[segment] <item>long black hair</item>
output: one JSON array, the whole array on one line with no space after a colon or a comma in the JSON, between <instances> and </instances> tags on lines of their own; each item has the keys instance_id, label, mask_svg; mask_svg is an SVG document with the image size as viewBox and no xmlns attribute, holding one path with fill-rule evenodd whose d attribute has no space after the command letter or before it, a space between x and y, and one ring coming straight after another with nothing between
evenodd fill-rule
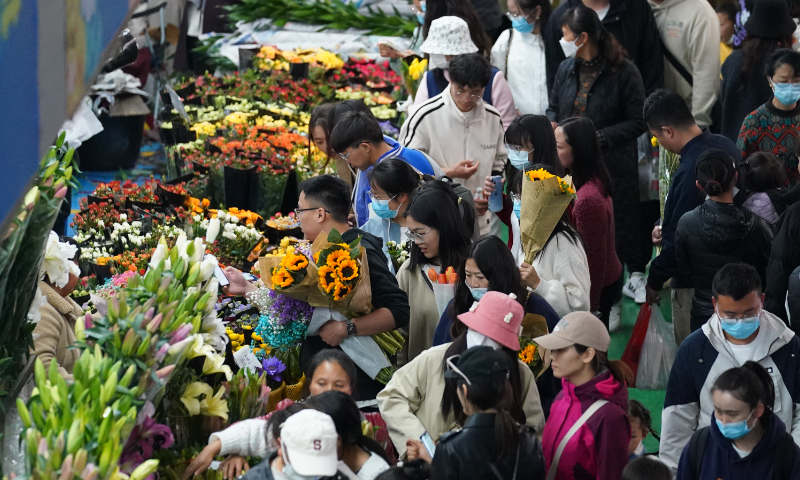
<instances>
[{"instance_id":1,"label":"long black hair","mask_svg":"<svg viewBox=\"0 0 800 480\"><path fill-rule=\"evenodd\" d=\"M460 265L468 250L476 218L474 207L465 202L461 202L459 197L454 193L451 187L440 181L433 181L425 183L416 190L405 212L405 216L410 216L416 221L438 231L439 235L439 249L438 259L443 272L446 267ZM410 252L410 270L416 269L427 261L416 243L412 242Z\"/></svg>"},{"instance_id":2,"label":"long black hair","mask_svg":"<svg viewBox=\"0 0 800 480\"><path fill-rule=\"evenodd\" d=\"M766 63L769 69L768 60L773 53L779 49L791 49L793 42L791 35L784 38L769 38L757 37L749 33L742 45L744 60L738 79L739 83L739 90L743 90L750 82L759 78L765 73L760 67Z\"/></svg>"},{"instance_id":3,"label":"long black hair","mask_svg":"<svg viewBox=\"0 0 800 480\"><path fill-rule=\"evenodd\" d=\"M488 289L508 294L514 293L523 307L527 292L521 285L519 270L510 251L502 240L494 235L485 235L470 246L468 253L457 269L457 274L460 281L455 285L454 299L448 311L452 323L451 330L451 337L455 338L466 330L465 325L458 320L457 316L467 312L474 302L472 295L465 282L466 276L465 271L467 259L471 259L475 262L481 273L489 282Z\"/></svg>"},{"instance_id":4,"label":"long black hair","mask_svg":"<svg viewBox=\"0 0 800 480\"><path fill-rule=\"evenodd\" d=\"M772 378L763 366L756 362L748 361L741 367L729 369L721 374L714 383L711 391L712 395L715 391L728 392L739 400L748 404L752 410L760 403L764 406L765 411L760 420L765 428L769 426L769 421L773 411L776 395Z\"/></svg>"},{"instance_id":5,"label":"long black hair","mask_svg":"<svg viewBox=\"0 0 800 480\"><path fill-rule=\"evenodd\" d=\"M559 221L539 254L543 254L554 238L558 244L558 236L563 233L567 238L567 240L572 242L585 248L583 240L573 223L569 209L567 207ZM555 174L555 171L548 165L542 164L532 165L531 169L534 170L543 169L551 174Z\"/></svg>"},{"instance_id":6,"label":"long black hair","mask_svg":"<svg viewBox=\"0 0 800 480\"><path fill-rule=\"evenodd\" d=\"M715 149L710 149L703 153L698 160L696 167L696 177L699 184L709 196L717 196L732 189L735 172L733 161L726 153Z\"/></svg>"},{"instance_id":7,"label":"long black hair","mask_svg":"<svg viewBox=\"0 0 800 480\"><path fill-rule=\"evenodd\" d=\"M509 126L505 133L504 141L506 145L516 146L520 147L528 143L533 147L532 157L528 164L544 164L550 166L554 174L563 176L563 170L559 162L553 128L548 118L542 115L525 114L515 119ZM506 177L511 192L519 194L521 190L522 173L508 162L506 166Z\"/></svg>"},{"instance_id":8,"label":"long black hair","mask_svg":"<svg viewBox=\"0 0 800 480\"><path fill-rule=\"evenodd\" d=\"M625 59L625 54L617 41L611 33L607 31L594 10L581 4L566 11L561 18L561 26L566 26L573 32L576 37L585 32L587 33L589 41L595 46L602 57L610 67L615 68L622 64Z\"/></svg>"},{"instance_id":9,"label":"long black hair","mask_svg":"<svg viewBox=\"0 0 800 480\"><path fill-rule=\"evenodd\" d=\"M594 124L588 117L570 117L559 124L567 142L572 149L573 162L570 171L576 190L579 189L593 178L598 178L603 190L603 196L612 196L612 183L610 174L607 168L597 136Z\"/></svg>"},{"instance_id":10,"label":"long black hair","mask_svg":"<svg viewBox=\"0 0 800 480\"><path fill-rule=\"evenodd\" d=\"M618 360L609 360L607 352L595 350L595 354L590 364L590 366L596 375L598 375L606 370L609 370L613 378L622 384L627 385L633 383L632 372L624 363ZM589 347L575 343L574 348L580 356L587 351Z\"/></svg>"},{"instance_id":11,"label":"long black hair","mask_svg":"<svg viewBox=\"0 0 800 480\"><path fill-rule=\"evenodd\" d=\"M530 14L537 6L541 6L541 13L538 19L542 33L546 26L551 13L551 5L549 0L517 0L517 3L521 11L526 14Z\"/></svg>"},{"instance_id":12,"label":"long black hair","mask_svg":"<svg viewBox=\"0 0 800 480\"><path fill-rule=\"evenodd\" d=\"M501 351L509 357L509 381L511 388L511 394L507 408L508 412L515 421L520 424L526 424L526 417L522 407L522 400L524 393L522 389L522 380L517 351L501 346ZM446 380L441 406L443 416L447 419L452 413L459 425L463 425L467 417L458 398L456 384L451 380ZM441 368L443 372L447 371L447 359L453 356L461 354L467 350L466 329L459 336L455 337L445 353Z\"/></svg>"},{"instance_id":13,"label":"long black hair","mask_svg":"<svg viewBox=\"0 0 800 480\"><path fill-rule=\"evenodd\" d=\"M423 38L427 38L433 20L446 16L454 16L463 19L468 25L471 39L478 49L478 53L483 56L488 58L491 54L492 42L471 2L467 0L427 0L426 4L425 19L423 27L421 31Z\"/></svg>"},{"instance_id":14,"label":"long black hair","mask_svg":"<svg viewBox=\"0 0 800 480\"><path fill-rule=\"evenodd\" d=\"M371 186L377 186L391 197L404 193L410 195L418 187L423 176L409 164L403 160L398 158L390 158L379 163L368 172L368 178Z\"/></svg>"},{"instance_id":15,"label":"long black hair","mask_svg":"<svg viewBox=\"0 0 800 480\"><path fill-rule=\"evenodd\" d=\"M506 409L511 402L512 395L510 381L505 375L499 374L487 381L474 381L468 386L466 380L460 377L456 380L449 380L455 383L456 391L461 390L464 384L467 389L466 398L480 411L496 409L494 432L494 447L497 458L502 459L510 456L516 451L520 441L520 426L513 417ZM511 375L509 367L508 378ZM512 362L517 363L515 358Z\"/></svg>"},{"instance_id":16,"label":"long black hair","mask_svg":"<svg viewBox=\"0 0 800 480\"><path fill-rule=\"evenodd\" d=\"M306 403L312 408L328 415L332 418L337 432L345 448L358 447L368 452L375 453L386 461L390 461L384 449L375 441L363 435L361 415L357 405L350 396L338 391L328 391L314 397L309 398Z\"/></svg>"},{"instance_id":17,"label":"long black hair","mask_svg":"<svg viewBox=\"0 0 800 480\"><path fill-rule=\"evenodd\" d=\"M355 395L357 391L357 369L355 364L349 356L342 351L337 349L324 349L313 355L310 360L307 371L309 374L304 384L303 391L303 398L310 398L310 386L312 382L314 374L319 366L325 363L333 363L339 365L348 376L350 380L351 393Z\"/></svg>"}]
</instances>

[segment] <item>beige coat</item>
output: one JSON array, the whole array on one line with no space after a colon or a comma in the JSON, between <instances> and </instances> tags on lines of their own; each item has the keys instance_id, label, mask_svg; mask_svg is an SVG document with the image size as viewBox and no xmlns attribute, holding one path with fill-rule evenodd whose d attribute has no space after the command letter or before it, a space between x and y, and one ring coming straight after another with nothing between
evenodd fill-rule
<instances>
[{"instance_id":1,"label":"beige coat","mask_svg":"<svg viewBox=\"0 0 800 480\"><path fill-rule=\"evenodd\" d=\"M396 276L399 287L408 294L410 308L409 325L400 331L406 339L402 350L398 355L398 366L402 366L414 359L421 353L431 347L436 327L440 319L434 295L432 290L423 277L424 273L418 267L412 271L408 268L411 260L407 260L400 268Z\"/></svg>"},{"instance_id":2,"label":"beige coat","mask_svg":"<svg viewBox=\"0 0 800 480\"><path fill-rule=\"evenodd\" d=\"M406 439L418 439L427 431L434 441L438 441L442 434L457 427L454 417L442 418L441 403L444 392L445 382L442 366L445 353L450 343L431 348L397 371L385 388L377 396L380 412L387 425L391 440L402 456L406 449ZM529 368L520 362L521 382L523 399L522 405L526 418L526 424L536 429L540 437L545 421L538 391L534 377Z\"/></svg>"},{"instance_id":3,"label":"beige coat","mask_svg":"<svg viewBox=\"0 0 800 480\"><path fill-rule=\"evenodd\" d=\"M59 366L59 372L63 377L71 379L74 365L80 356L80 350L76 348L68 348L76 344L75 329L75 321L82 317L82 308L70 298L64 298L44 282L39 282L39 287L42 293L46 296L48 303L40 308L41 318L34 330L34 350L39 359L43 362L45 369L49 371L49 364L54 358Z\"/></svg>"}]
</instances>

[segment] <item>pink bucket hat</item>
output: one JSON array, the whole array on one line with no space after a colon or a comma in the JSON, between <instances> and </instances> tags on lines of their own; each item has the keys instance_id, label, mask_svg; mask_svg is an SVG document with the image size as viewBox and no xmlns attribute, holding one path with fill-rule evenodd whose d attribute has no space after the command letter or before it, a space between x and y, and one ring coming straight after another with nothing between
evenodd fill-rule
<instances>
[{"instance_id":1,"label":"pink bucket hat","mask_svg":"<svg viewBox=\"0 0 800 480\"><path fill-rule=\"evenodd\" d=\"M524 310L514 294L507 295L501 292L489 291L481 298L480 302L475 302L468 312L458 315L458 319L473 331L480 333L506 347L516 351L520 350L519 338L520 328L524 315Z\"/></svg>"}]
</instances>

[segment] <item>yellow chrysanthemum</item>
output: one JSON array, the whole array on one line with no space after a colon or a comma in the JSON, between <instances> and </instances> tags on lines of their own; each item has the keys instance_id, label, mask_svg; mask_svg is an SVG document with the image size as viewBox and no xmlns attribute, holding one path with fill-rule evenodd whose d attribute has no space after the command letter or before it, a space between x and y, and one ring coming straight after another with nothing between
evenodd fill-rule
<instances>
[{"instance_id":1,"label":"yellow chrysanthemum","mask_svg":"<svg viewBox=\"0 0 800 480\"><path fill-rule=\"evenodd\" d=\"M358 265L355 260L349 259L347 260L343 260L339 265L336 270L339 277L344 281L349 281L357 278L359 272Z\"/></svg>"},{"instance_id":2,"label":"yellow chrysanthemum","mask_svg":"<svg viewBox=\"0 0 800 480\"><path fill-rule=\"evenodd\" d=\"M529 180L533 181L538 180L542 180L554 177L556 176L548 172L545 169L541 168L537 170L532 170L525 173Z\"/></svg>"},{"instance_id":3,"label":"yellow chrysanthemum","mask_svg":"<svg viewBox=\"0 0 800 480\"><path fill-rule=\"evenodd\" d=\"M327 258L326 262L328 266L335 268L339 266L342 262L350 259L349 251L345 250L337 250L330 253Z\"/></svg>"},{"instance_id":4,"label":"yellow chrysanthemum","mask_svg":"<svg viewBox=\"0 0 800 480\"><path fill-rule=\"evenodd\" d=\"M282 288L285 288L291 285L294 281L292 277L289 273L285 268L282 268L273 270L272 281L273 284Z\"/></svg>"},{"instance_id":5,"label":"yellow chrysanthemum","mask_svg":"<svg viewBox=\"0 0 800 480\"><path fill-rule=\"evenodd\" d=\"M335 285L338 281L338 277L335 270L331 266L325 265L319 268L319 281L320 285L326 293L331 293Z\"/></svg>"}]
</instances>

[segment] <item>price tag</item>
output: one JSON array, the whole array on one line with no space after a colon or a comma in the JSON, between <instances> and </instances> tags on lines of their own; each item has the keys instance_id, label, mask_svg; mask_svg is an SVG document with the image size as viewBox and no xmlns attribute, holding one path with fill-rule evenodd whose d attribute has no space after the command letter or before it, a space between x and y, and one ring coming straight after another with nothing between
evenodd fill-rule
<instances>
[{"instance_id":1,"label":"price tag","mask_svg":"<svg viewBox=\"0 0 800 480\"><path fill-rule=\"evenodd\" d=\"M257 373L260 368L261 368L262 364L248 346L243 347L233 354L235 363L241 368L247 368L253 373Z\"/></svg>"}]
</instances>

